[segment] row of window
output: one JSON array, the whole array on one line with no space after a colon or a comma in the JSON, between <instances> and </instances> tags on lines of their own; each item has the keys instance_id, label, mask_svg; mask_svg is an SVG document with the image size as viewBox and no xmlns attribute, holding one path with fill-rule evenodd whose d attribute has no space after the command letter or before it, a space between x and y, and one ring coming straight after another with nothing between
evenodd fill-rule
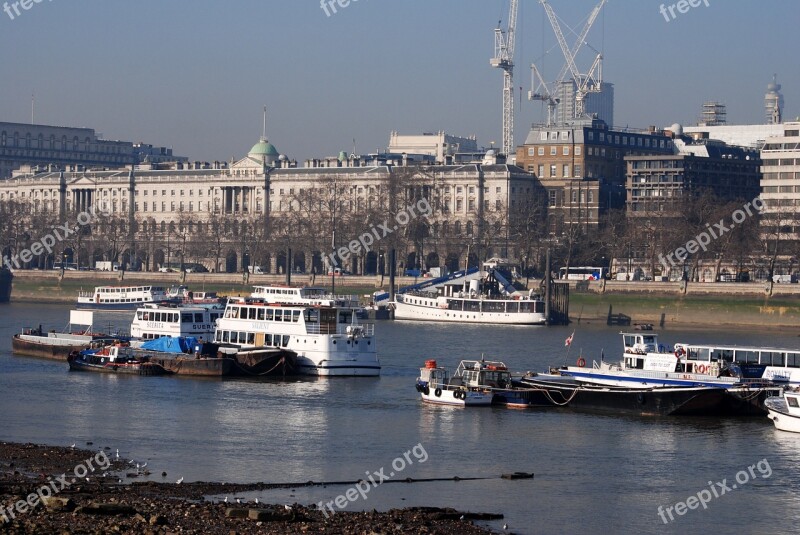
<instances>
[{"instance_id":1,"label":"row of window","mask_svg":"<svg viewBox=\"0 0 800 535\"><path fill-rule=\"evenodd\" d=\"M217 330L215 336L215 343L230 343L234 344L256 346L256 333L252 332L238 331ZM270 334L264 335L264 346L273 347L287 347L290 339L290 335Z\"/></svg>"},{"instance_id":2,"label":"row of window","mask_svg":"<svg viewBox=\"0 0 800 535\"><path fill-rule=\"evenodd\" d=\"M301 314L301 310L279 309L261 306L254 307L248 306L231 306L226 309L224 317L234 319L247 319L261 321L290 322L298 323Z\"/></svg>"},{"instance_id":3,"label":"row of window","mask_svg":"<svg viewBox=\"0 0 800 535\"><path fill-rule=\"evenodd\" d=\"M16 131L13 135L9 135L6 131L0 132L0 146L5 147L12 147L32 149L44 149L68 151L71 144L72 151L80 151L82 145L86 152L93 153L101 153L122 154L123 145L93 140L87 136L82 142L76 135L70 140L65 136L61 136L59 141L53 134L47 138L47 146L45 146L45 137L41 134L34 138L31 134L26 134L23 139ZM129 147L125 145L126 150Z\"/></svg>"},{"instance_id":4,"label":"row of window","mask_svg":"<svg viewBox=\"0 0 800 535\"><path fill-rule=\"evenodd\" d=\"M579 163L572 166L568 164L562 164L560 178L568 178L573 177L578 178L582 177L582 167ZM549 176L549 178L558 178L559 176L558 164L551 164L549 167L549 175L545 175L545 164L539 164L537 177L541 178L545 178ZM531 171L531 165L527 170Z\"/></svg>"}]
</instances>

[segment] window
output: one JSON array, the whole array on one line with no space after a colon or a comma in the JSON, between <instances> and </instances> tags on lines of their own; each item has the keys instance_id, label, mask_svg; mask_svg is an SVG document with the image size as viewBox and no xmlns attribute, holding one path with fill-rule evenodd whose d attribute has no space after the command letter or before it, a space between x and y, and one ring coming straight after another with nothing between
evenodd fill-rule
<instances>
[{"instance_id":1,"label":"window","mask_svg":"<svg viewBox=\"0 0 800 535\"><path fill-rule=\"evenodd\" d=\"M461 212L463 209L463 201L459 199L459 200L456 201L456 211Z\"/></svg>"},{"instance_id":2,"label":"window","mask_svg":"<svg viewBox=\"0 0 800 535\"><path fill-rule=\"evenodd\" d=\"M556 164L551 164L550 169L550 177L556 177L557 175L557 168Z\"/></svg>"},{"instance_id":3,"label":"window","mask_svg":"<svg viewBox=\"0 0 800 535\"><path fill-rule=\"evenodd\" d=\"M572 190L571 195L571 202L573 203L577 203L578 201L578 191L576 190Z\"/></svg>"},{"instance_id":4,"label":"window","mask_svg":"<svg viewBox=\"0 0 800 535\"><path fill-rule=\"evenodd\" d=\"M557 148L556 146L552 146L550 149L550 155L553 156L557 155Z\"/></svg>"},{"instance_id":5,"label":"window","mask_svg":"<svg viewBox=\"0 0 800 535\"><path fill-rule=\"evenodd\" d=\"M570 147L565 145L563 148L562 153L564 156L568 156L570 152L569 148Z\"/></svg>"},{"instance_id":6,"label":"window","mask_svg":"<svg viewBox=\"0 0 800 535\"><path fill-rule=\"evenodd\" d=\"M475 209L475 201L471 199L468 202L468 210L470 211L474 211Z\"/></svg>"},{"instance_id":7,"label":"window","mask_svg":"<svg viewBox=\"0 0 800 535\"><path fill-rule=\"evenodd\" d=\"M554 190L549 190L548 194L549 198L549 206L551 207L555 207L557 202L557 192Z\"/></svg>"},{"instance_id":8,"label":"window","mask_svg":"<svg viewBox=\"0 0 800 535\"><path fill-rule=\"evenodd\" d=\"M567 164L564 164L563 167L562 172L563 170L562 177L566 178L570 177L570 172L569 174L570 168L571 167Z\"/></svg>"},{"instance_id":9,"label":"window","mask_svg":"<svg viewBox=\"0 0 800 535\"><path fill-rule=\"evenodd\" d=\"M575 156L580 156L582 153L582 149L580 145L576 146L575 147L574 152Z\"/></svg>"},{"instance_id":10,"label":"window","mask_svg":"<svg viewBox=\"0 0 800 535\"><path fill-rule=\"evenodd\" d=\"M544 156L544 147L539 147L538 150L538 155L540 156Z\"/></svg>"},{"instance_id":11,"label":"window","mask_svg":"<svg viewBox=\"0 0 800 535\"><path fill-rule=\"evenodd\" d=\"M536 175L540 178L544 176L544 165L542 164L541 163L538 167L538 175Z\"/></svg>"},{"instance_id":12,"label":"window","mask_svg":"<svg viewBox=\"0 0 800 535\"><path fill-rule=\"evenodd\" d=\"M543 140L547 140L547 132L543 131L541 132L540 133L540 140L545 141Z\"/></svg>"},{"instance_id":13,"label":"window","mask_svg":"<svg viewBox=\"0 0 800 535\"><path fill-rule=\"evenodd\" d=\"M588 138L590 141L594 140L594 133L593 131L589 131L588 134Z\"/></svg>"},{"instance_id":14,"label":"window","mask_svg":"<svg viewBox=\"0 0 800 535\"><path fill-rule=\"evenodd\" d=\"M535 149L533 147L529 147L528 150L528 156L534 156L535 154Z\"/></svg>"}]
</instances>

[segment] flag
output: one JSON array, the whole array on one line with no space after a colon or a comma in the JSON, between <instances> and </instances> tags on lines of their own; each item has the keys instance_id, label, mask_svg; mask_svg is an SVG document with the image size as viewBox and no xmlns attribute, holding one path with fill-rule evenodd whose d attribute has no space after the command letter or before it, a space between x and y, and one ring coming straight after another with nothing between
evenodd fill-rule
<instances>
[{"instance_id":1,"label":"flag","mask_svg":"<svg viewBox=\"0 0 800 535\"><path fill-rule=\"evenodd\" d=\"M573 340L574 334L574 330L573 332L565 341L565 347L570 347Z\"/></svg>"}]
</instances>

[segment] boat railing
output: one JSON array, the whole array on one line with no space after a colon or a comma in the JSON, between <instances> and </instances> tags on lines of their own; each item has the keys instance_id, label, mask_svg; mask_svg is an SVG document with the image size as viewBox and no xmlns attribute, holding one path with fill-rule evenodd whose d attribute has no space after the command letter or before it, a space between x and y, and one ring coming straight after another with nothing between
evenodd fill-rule
<instances>
[{"instance_id":1,"label":"boat railing","mask_svg":"<svg viewBox=\"0 0 800 535\"><path fill-rule=\"evenodd\" d=\"M374 336L374 324L369 323L347 324L325 324L312 323L306 325L307 334L338 335L345 335L355 337Z\"/></svg>"}]
</instances>

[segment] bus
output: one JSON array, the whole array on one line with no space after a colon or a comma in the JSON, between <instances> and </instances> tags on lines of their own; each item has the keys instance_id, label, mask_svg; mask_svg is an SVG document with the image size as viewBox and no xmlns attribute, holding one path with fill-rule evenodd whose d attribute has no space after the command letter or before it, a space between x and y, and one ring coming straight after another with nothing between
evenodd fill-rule
<instances>
[{"instance_id":1,"label":"bus","mask_svg":"<svg viewBox=\"0 0 800 535\"><path fill-rule=\"evenodd\" d=\"M559 278L563 280L598 280L605 279L607 275L607 269L603 267L589 267L583 266L581 267L571 267L567 268L563 267L559 269Z\"/></svg>"}]
</instances>

